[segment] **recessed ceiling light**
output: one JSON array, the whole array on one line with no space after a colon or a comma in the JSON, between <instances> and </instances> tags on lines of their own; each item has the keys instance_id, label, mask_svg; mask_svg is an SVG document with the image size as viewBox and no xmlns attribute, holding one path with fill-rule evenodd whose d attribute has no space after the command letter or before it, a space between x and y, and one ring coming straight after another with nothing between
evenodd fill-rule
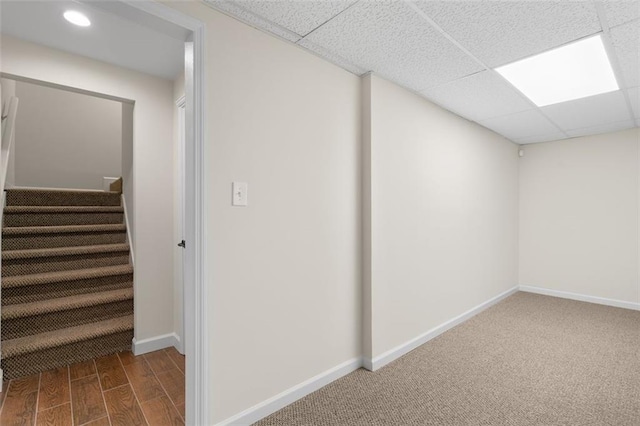
<instances>
[{"instance_id":1,"label":"recessed ceiling light","mask_svg":"<svg viewBox=\"0 0 640 426\"><path fill-rule=\"evenodd\" d=\"M64 18L69 22L75 25L83 27L87 27L91 25L91 23L87 16L77 11L69 10L63 14Z\"/></svg>"},{"instance_id":2,"label":"recessed ceiling light","mask_svg":"<svg viewBox=\"0 0 640 426\"><path fill-rule=\"evenodd\" d=\"M619 89L618 85L600 35L597 35L506 65L496 68L498 72L539 107L614 91Z\"/></svg>"}]
</instances>

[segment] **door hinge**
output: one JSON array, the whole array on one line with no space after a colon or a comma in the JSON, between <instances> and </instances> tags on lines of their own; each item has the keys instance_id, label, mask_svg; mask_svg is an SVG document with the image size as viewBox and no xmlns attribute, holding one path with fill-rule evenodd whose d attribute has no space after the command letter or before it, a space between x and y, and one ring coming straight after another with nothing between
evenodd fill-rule
<instances>
[{"instance_id":1,"label":"door hinge","mask_svg":"<svg viewBox=\"0 0 640 426\"><path fill-rule=\"evenodd\" d=\"M177 244L180 247L184 248L186 247L186 243L185 240L182 240L181 242Z\"/></svg>"}]
</instances>

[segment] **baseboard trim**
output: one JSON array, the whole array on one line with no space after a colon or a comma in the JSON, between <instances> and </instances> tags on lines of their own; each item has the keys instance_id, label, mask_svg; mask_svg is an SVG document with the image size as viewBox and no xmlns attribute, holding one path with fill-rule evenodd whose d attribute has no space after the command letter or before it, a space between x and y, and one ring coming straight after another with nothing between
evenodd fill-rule
<instances>
[{"instance_id":1,"label":"baseboard trim","mask_svg":"<svg viewBox=\"0 0 640 426\"><path fill-rule=\"evenodd\" d=\"M315 376L271 398L217 424L215 426L244 425L251 424L277 411L336 380L358 369L362 366L362 358L354 358Z\"/></svg>"},{"instance_id":2,"label":"baseboard trim","mask_svg":"<svg viewBox=\"0 0 640 426\"><path fill-rule=\"evenodd\" d=\"M384 353L372 359L363 358L363 367L371 371L375 371L422 345L452 328L460 324L518 291L518 287L513 287L454 318L428 331L423 334Z\"/></svg>"},{"instance_id":3,"label":"baseboard trim","mask_svg":"<svg viewBox=\"0 0 640 426\"><path fill-rule=\"evenodd\" d=\"M580 294L537 287L532 286L520 285L519 288L520 291L544 295L567 299L604 305L640 311L640 303L629 302L587 295Z\"/></svg>"},{"instance_id":4,"label":"baseboard trim","mask_svg":"<svg viewBox=\"0 0 640 426\"><path fill-rule=\"evenodd\" d=\"M170 347L174 347L180 351L180 340L176 333L167 334L145 339L141 340L136 340L135 337L132 341L132 352L136 356L151 352Z\"/></svg>"}]
</instances>

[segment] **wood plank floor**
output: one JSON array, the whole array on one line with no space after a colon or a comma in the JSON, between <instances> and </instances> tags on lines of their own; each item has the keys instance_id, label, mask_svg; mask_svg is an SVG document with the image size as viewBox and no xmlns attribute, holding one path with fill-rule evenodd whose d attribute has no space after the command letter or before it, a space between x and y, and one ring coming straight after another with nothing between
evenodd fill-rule
<instances>
[{"instance_id":1,"label":"wood plank floor","mask_svg":"<svg viewBox=\"0 0 640 426\"><path fill-rule=\"evenodd\" d=\"M2 392L0 396L0 425L101 426L122 426L147 425L151 426L184 425L185 379L185 357L172 347L140 356L135 356L130 352L125 352L71 365L31 376L2 383Z\"/></svg>"}]
</instances>

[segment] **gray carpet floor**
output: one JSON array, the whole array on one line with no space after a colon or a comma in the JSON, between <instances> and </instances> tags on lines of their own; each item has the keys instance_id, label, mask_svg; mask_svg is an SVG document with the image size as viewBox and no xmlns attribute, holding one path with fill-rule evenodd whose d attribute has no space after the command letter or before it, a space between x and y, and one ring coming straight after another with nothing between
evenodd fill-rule
<instances>
[{"instance_id":1,"label":"gray carpet floor","mask_svg":"<svg viewBox=\"0 0 640 426\"><path fill-rule=\"evenodd\" d=\"M462 324L443 334L376 372L361 369L342 378L255 424L260 426L289 425L590 425L640 426L640 312L519 292Z\"/></svg>"}]
</instances>

